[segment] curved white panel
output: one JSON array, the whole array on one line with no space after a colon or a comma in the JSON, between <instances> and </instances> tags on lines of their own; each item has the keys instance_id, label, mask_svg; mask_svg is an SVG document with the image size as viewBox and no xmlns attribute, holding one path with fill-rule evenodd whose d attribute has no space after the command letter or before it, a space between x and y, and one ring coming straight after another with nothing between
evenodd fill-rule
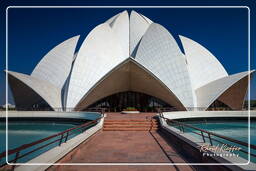
<instances>
[{"instance_id":1,"label":"curved white panel","mask_svg":"<svg viewBox=\"0 0 256 171\"><path fill-rule=\"evenodd\" d=\"M133 52L136 48L136 47L140 41L143 35L144 35L150 24L144 19L141 15L134 11L132 11L130 17L130 50L130 54L132 57Z\"/></svg>"},{"instance_id":2,"label":"curved white panel","mask_svg":"<svg viewBox=\"0 0 256 171\"><path fill-rule=\"evenodd\" d=\"M236 110L242 110L243 108L245 98L247 93L249 81L248 78L248 76L247 76L245 77L244 77L238 81L230 87L223 93L219 96L217 100L220 101L225 104L229 106L231 109Z\"/></svg>"},{"instance_id":3,"label":"curved white panel","mask_svg":"<svg viewBox=\"0 0 256 171\"><path fill-rule=\"evenodd\" d=\"M235 74L221 78L203 86L203 87L198 88L196 91L197 99L197 103L198 107L203 108L207 108L220 96L228 89L233 85L243 78L247 76L248 76L248 74L253 72L255 71L252 71L248 73L248 71L244 71L246 72L243 72Z\"/></svg>"},{"instance_id":4,"label":"curved white panel","mask_svg":"<svg viewBox=\"0 0 256 171\"><path fill-rule=\"evenodd\" d=\"M196 89L210 82L229 75L227 73L226 71L219 61L205 48L196 42L190 39L183 36L179 36L181 40L185 53L185 54L187 61L189 73L190 75L193 88Z\"/></svg>"},{"instance_id":5,"label":"curved white panel","mask_svg":"<svg viewBox=\"0 0 256 171\"><path fill-rule=\"evenodd\" d=\"M173 92L186 108L194 106L193 101L193 97L190 79L186 65L185 60L175 40L169 32L165 28L158 24L154 23L150 25L150 26L146 33L143 37L138 49L135 59L137 61L147 69L150 71L157 77Z\"/></svg>"},{"instance_id":6,"label":"curved white panel","mask_svg":"<svg viewBox=\"0 0 256 171\"><path fill-rule=\"evenodd\" d=\"M115 20L120 14L119 12L118 14L112 17L105 22L106 23L108 23L111 27L115 21Z\"/></svg>"},{"instance_id":7,"label":"curved white panel","mask_svg":"<svg viewBox=\"0 0 256 171\"><path fill-rule=\"evenodd\" d=\"M122 61L122 56L125 56L116 35L111 27L106 23L101 24L91 31L84 41L77 55L72 71L70 79L68 94L67 99L67 108L74 108L76 105L92 86L114 67Z\"/></svg>"},{"instance_id":8,"label":"curved white panel","mask_svg":"<svg viewBox=\"0 0 256 171\"><path fill-rule=\"evenodd\" d=\"M118 39L122 48L123 52L125 56L121 56L119 57L125 58L129 57L129 18L128 13L129 12L125 11L121 13L120 14L117 18L116 18L114 23L112 27L112 28Z\"/></svg>"},{"instance_id":9,"label":"curved white panel","mask_svg":"<svg viewBox=\"0 0 256 171\"><path fill-rule=\"evenodd\" d=\"M9 75L13 76L14 77L22 82L32 89L40 96L55 110L61 109L62 108L61 101L61 90L50 83L46 81L35 78L35 77L20 73L9 71L7 71ZM21 89L20 91L22 91Z\"/></svg>"},{"instance_id":10,"label":"curved white panel","mask_svg":"<svg viewBox=\"0 0 256 171\"><path fill-rule=\"evenodd\" d=\"M74 62L77 56L77 52L76 53L75 52L73 56L73 60Z\"/></svg>"},{"instance_id":11,"label":"curved white panel","mask_svg":"<svg viewBox=\"0 0 256 171\"><path fill-rule=\"evenodd\" d=\"M65 81L70 71L72 63L77 42L79 38L79 36L75 36L63 42L55 47L42 58L42 59L37 65L34 69L31 75L36 78L48 81L54 85L59 88L62 88Z\"/></svg>"},{"instance_id":12,"label":"curved white panel","mask_svg":"<svg viewBox=\"0 0 256 171\"><path fill-rule=\"evenodd\" d=\"M154 22L145 16L141 14L140 15L150 24L151 24L153 23Z\"/></svg>"}]
</instances>

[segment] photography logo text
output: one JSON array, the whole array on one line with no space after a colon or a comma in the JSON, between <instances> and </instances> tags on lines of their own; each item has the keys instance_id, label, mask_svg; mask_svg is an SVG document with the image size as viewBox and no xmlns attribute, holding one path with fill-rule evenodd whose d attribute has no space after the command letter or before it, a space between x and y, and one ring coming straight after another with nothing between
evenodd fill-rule
<instances>
[{"instance_id":1,"label":"photography logo text","mask_svg":"<svg viewBox=\"0 0 256 171\"><path fill-rule=\"evenodd\" d=\"M241 149L240 147L227 145L228 144L216 145L204 144L199 146L200 150L203 154L201 155L205 156L209 156L212 157L216 156L225 157L239 157L238 151L242 150Z\"/></svg>"}]
</instances>

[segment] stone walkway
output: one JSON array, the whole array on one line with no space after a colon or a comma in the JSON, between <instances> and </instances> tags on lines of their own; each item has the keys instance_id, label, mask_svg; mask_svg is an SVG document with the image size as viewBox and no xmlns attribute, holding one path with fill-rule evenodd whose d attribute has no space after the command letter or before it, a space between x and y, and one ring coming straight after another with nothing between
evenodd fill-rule
<instances>
[{"instance_id":1,"label":"stone walkway","mask_svg":"<svg viewBox=\"0 0 256 171\"><path fill-rule=\"evenodd\" d=\"M82 143L75 149L58 162L63 163L128 163L173 163L178 162L185 163L186 161L178 154L175 151L170 145L168 145L158 132L154 131L151 132L147 131L101 131L95 135L87 141ZM78 170L89 171L99 171L97 170L112 171L120 170L124 171L128 170L135 171L159 171L178 171L176 170L186 171L195 170L189 166L76 166L72 165L70 166L53 166L48 169L50 171L56 170L65 171L74 171ZM127 115L121 119L132 119ZM112 119L109 114L107 119ZM146 117L149 115L141 116L142 117ZM116 118L116 117L112 115L112 118ZM118 118L121 115L117 115Z\"/></svg>"}]
</instances>

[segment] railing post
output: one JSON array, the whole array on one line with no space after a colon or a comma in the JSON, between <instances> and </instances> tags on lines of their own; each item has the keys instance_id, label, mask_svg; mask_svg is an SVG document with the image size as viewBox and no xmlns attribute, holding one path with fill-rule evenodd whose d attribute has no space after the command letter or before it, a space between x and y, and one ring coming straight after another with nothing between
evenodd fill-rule
<instances>
[{"instance_id":1,"label":"railing post","mask_svg":"<svg viewBox=\"0 0 256 171\"><path fill-rule=\"evenodd\" d=\"M212 140L209 132L208 134L209 140L211 145L213 145Z\"/></svg>"},{"instance_id":2,"label":"railing post","mask_svg":"<svg viewBox=\"0 0 256 171\"><path fill-rule=\"evenodd\" d=\"M87 128L85 127L82 128L82 133L84 133L85 132Z\"/></svg>"},{"instance_id":3,"label":"railing post","mask_svg":"<svg viewBox=\"0 0 256 171\"><path fill-rule=\"evenodd\" d=\"M201 130L202 139L203 137L203 141L205 144L205 138L203 132Z\"/></svg>"},{"instance_id":4,"label":"railing post","mask_svg":"<svg viewBox=\"0 0 256 171\"><path fill-rule=\"evenodd\" d=\"M59 147L61 145L63 137L63 133L61 136L61 138L59 143Z\"/></svg>"},{"instance_id":5,"label":"railing post","mask_svg":"<svg viewBox=\"0 0 256 171\"><path fill-rule=\"evenodd\" d=\"M184 134L184 128L182 124L181 123L181 127Z\"/></svg>"},{"instance_id":6,"label":"railing post","mask_svg":"<svg viewBox=\"0 0 256 171\"><path fill-rule=\"evenodd\" d=\"M15 158L13 162L14 163L16 163L18 159L20 151L18 151L15 156ZM13 165L12 167L12 171L14 171L16 165Z\"/></svg>"},{"instance_id":7,"label":"railing post","mask_svg":"<svg viewBox=\"0 0 256 171\"><path fill-rule=\"evenodd\" d=\"M181 124L179 122L178 125L179 123L179 128L182 133L182 131Z\"/></svg>"},{"instance_id":8,"label":"railing post","mask_svg":"<svg viewBox=\"0 0 256 171\"><path fill-rule=\"evenodd\" d=\"M68 131L65 139L65 144L68 138L69 133Z\"/></svg>"}]
</instances>

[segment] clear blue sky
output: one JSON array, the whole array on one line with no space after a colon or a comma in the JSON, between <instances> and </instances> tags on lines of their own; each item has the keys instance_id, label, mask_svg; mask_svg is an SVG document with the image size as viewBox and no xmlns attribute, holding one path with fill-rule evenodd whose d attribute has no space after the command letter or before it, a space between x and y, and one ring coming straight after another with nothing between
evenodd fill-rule
<instances>
[{"instance_id":1,"label":"clear blue sky","mask_svg":"<svg viewBox=\"0 0 256 171\"><path fill-rule=\"evenodd\" d=\"M124 10L130 12L133 8L114 9L82 8L84 9L9 9L9 15L8 19L9 23L9 59L9 70L30 74L35 66L45 54L55 46L65 40L76 35L81 35L78 48L88 33L96 26L116 14ZM155 8L145 9L139 8L134 10L146 16L155 22L161 24L170 31L179 43L178 35L183 35L192 39L198 42L212 52L224 66L229 74L233 74L239 72L246 71L248 67L248 52L247 33L248 12L246 8L240 9L163 9ZM4 6L1 6L1 34L0 39L1 52L0 54L2 58L0 67L1 71L5 69L5 29L4 16L5 18ZM255 15L255 3L253 8L251 8L252 34L251 55L251 68L255 70L255 24L256 20ZM5 103L5 78L3 72L1 72L0 79L0 104ZM254 5L243 1L233 1L239 3L226 3L224 0L220 3L202 3L199 5L222 5L223 2L227 5ZM252 79L251 92L252 99L256 99L256 79ZM166 5L185 5L174 2ZM155 5L155 3L148 1L150 5ZM46 4L40 5L51 5L50 1ZM113 5L127 5L122 3ZM67 2L61 5L68 5ZM129 5L137 5L131 3ZM144 4L136 4L139 5L146 5ZM158 3L157 5L164 5ZM192 5L188 3L186 5Z\"/></svg>"}]
</instances>

